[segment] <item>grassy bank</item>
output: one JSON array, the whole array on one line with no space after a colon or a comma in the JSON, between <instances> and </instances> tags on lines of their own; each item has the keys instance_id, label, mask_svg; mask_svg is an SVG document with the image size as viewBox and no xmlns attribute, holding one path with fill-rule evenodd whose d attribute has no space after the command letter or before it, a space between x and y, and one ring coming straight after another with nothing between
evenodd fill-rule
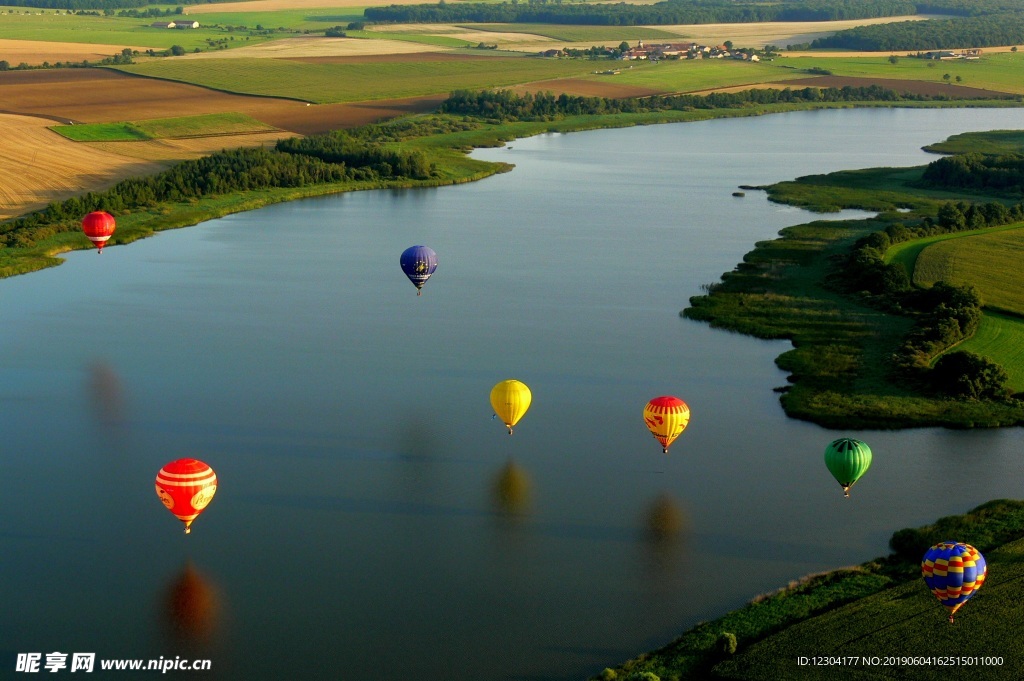
<instances>
[{"instance_id":1,"label":"grassy bank","mask_svg":"<svg viewBox=\"0 0 1024 681\"><path fill-rule=\"evenodd\" d=\"M759 596L749 604L711 622L697 625L663 648L645 654L593 677L602 681L624 680L647 671L663 681L682 681L686 679L836 679L836 667L799 667L798 656L977 656L986 655L1003 656L1003 667L985 669L986 678L1014 678L1024 655L1019 643L1024 625L1019 609L1019 584L1024 575L1024 501L1002 500L989 502L959 516L948 516L922 528L900 530L890 541L895 553L855 566L798 580L772 594ZM947 614L920 578L920 560L928 547L950 538L972 544L985 555L990 570L984 588L959 612L955 626L948 625ZM894 665L842 670L848 675L875 678L934 678L943 669L933 666ZM731 634L737 644L735 654L723 650Z\"/></svg>"}]
</instances>

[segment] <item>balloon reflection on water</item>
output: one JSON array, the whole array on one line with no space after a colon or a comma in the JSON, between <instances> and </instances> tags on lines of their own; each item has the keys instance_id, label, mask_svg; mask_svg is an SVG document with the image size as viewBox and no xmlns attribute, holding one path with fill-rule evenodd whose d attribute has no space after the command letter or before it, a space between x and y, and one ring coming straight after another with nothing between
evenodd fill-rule
<instances>
[{"instance_id":1,"label":"balloon reflection on water","mask_svg":"<svg viewBox=\"0 0 1024 681\"><path fill-rule=\"evenodd\" d=\"M180 572L169 582L164 591L161 612L166 630L175 641L194 644L205 644L210 643L218 629L221 611L220 597L217 590L206 577L199 572L190 561L187 561Z\"/></svg>"},{"instance_id":2,"label":"balloon reflection on water","mask_svg":"<svg viewBox=\"0 0 1024 681\"><path fill-rule=\"evenodd\" d=\"M492 487L492 499L498 512L504 515L513 516L525 515L529 512L532 505L532 481L527 471L510 459L498 472L493 478Z\"/></svg>"}]
</instances>

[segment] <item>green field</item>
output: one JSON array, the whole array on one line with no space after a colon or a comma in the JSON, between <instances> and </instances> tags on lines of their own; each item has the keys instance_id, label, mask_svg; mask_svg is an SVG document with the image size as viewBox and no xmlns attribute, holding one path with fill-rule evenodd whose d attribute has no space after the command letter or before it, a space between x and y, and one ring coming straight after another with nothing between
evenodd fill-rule
<instances>
[{"instance_id":1,"label":"green field","mask_svg":"<svg viewBox=\"0 0 1024 681\"><path fill-rule=\"evenodd\" d=\"M1024 660L1023 625L1020 608L1021 583L1024 578L1024 540L1018 540L985 554L989 572L982 589L958 612L954 625L947 622L947 614L920 578L799 623L761 641L715 668L715 677L751 681L776 681L780 679L830 680L835 678L932 680L940 678L1019 679ZM858 664L843 667L841 673L838 666L798 666L798 656L857 657L859 661L866 657L991 656L1002 659L1001 664L983 666L977 661L970 667L948 666L933 663Z\"/></svg>"},{"instance_id":2,"label":"green field","mask_svg":"<svg viewBox=\"0 0 1024 681\"><path fill-rule=\"evenodd\" d=\"M913 277L919 255L928 247L939 242L979 235L988 234L993 232L1020 229L1020 225L1006 225L998 227L937 235L905 242L892 246L885 254L884 259L886 263L895 262L903 264L907 272Z\"/></svg>"},{"instance_id":3,"label":"green field","mask_svg":"<svg viewBox=\"0 0 1024 681\"><path fill-rule=\"evenodd\" d=\"M0 9L0 39L11 39L56 42L65 42L140 47L163 50L177 44L189 51L209 48L208 40L227 40L233 47L261 42L271 39L266 36L250 36L240 32L212 27L204 17L199 16L200 28L183 30L154 28L149 24L159 21L172 21L176 16L153 18L131 18L125 17L72 15L54 10L33 10L33 14L25 14L30 10L9 8L22 13L14 14Z\"/></svg>"},{"instance_id":4,"label":"green field","mask_svg":"<svg viewBox=\"0 0 1024 681\"><path fill-rule=\"evenodd\" d=\"M583 60L551 60L493 55L481 51L485 58L471 60L333 64L274 59L210 59L199 62L186 59L168 59L117 67L125 72L195 84L229 92L290 98L317 103L333 103L398 98L448 93L452 90L508 86L541 80L587 74L593 70L593 63Z\"/></svg>"},{"instance_id":5,"label":"green field","mask_svg":"<svg viewBox=\"0 0 1024 681\"><path fill-rule=\"evenodd\" d=\"M262 132L269 132L277 129L243 114L233 113L224 113L116 123L55 126L50 128L71 140L84 142L101 141L128 141L152 139L182 138Z\"/></svg>"},{"instance_id":6,"label":"green field","mask_svg":"<svg viewBox=\"0 0 1024 681\"><path fill-rule=\"evenodd\" d=\"M995 130L991 131L965 133L951 136L945 141L925 146L926 151L945 154L961 154L975 152L985 154L999 155L1024 152L1024 130Z\"/></svg>"},{"instance_id":7,"label":"green field","mask_svg":"<svg viewBox=\"0 0 1024 681\"><path fill-rule=\"evenodd\" d=\"M1002 366L1008 373L1007 387L1016 393L1024 392L1024 320L991 312L987 312L983 317L981 324L973 337L957 346L956 350L969 351L988 358Z\"/></svg>"},{"instance_id":8,"label":"green field","mask_svg":"<svg viewBox=\"0 0 1024 681\"><path fill-rule=\"evenodd\" d=\"M596 62L600 64L610 63L622 71L608 82L648 88L668 92L692 92L718 88L770 82L777 82L795 78L802 78L807 76L779 66L774 63L752 63L735 60L709 59L705 60L663 60L655 63L644 61L620 62ZM604 78L609 76L590 76L591 79ZM594 69L594 62L583 62L590 64L590 70Z\"/></svg>"},{"instance_id":9,"label":"green field","mask_svg":"<svg viewBox=\"0 0 1024 681\"><path fill-rule=\"evenodd\" d=\"M1021 279L1021 267L1024 262L1024 225L1018 223L1006 229L939 241L929 245L921 251L916 260L912 278L915 285L928 287L940 280L963 284L972 284L978 288L986 307L1008 311L1017 314L1024 315L1024 284Z\"/></svg>"},{"instance_id":10,"label":"green field","mask_svg":"<svg viewBox=\"0 0 1024 681\"><path fill-rule=\"evenodd\" d=\"M961 76L960 85L1011 93L1024 94L1024 53L988 53L978 60L961 60L945 62L913 58L899 57L896 64L889 63L888 56L847 58L837 57L795 57L775 60L790 67L803 70L813 68L825 69L837 76L870 77L956 83L955 78ZM950 75L950 81L943 80L945 73Z\"/></svg>"},{"instance_id":11,"label":"green field","mask_svg":"<svg viewBox=\"0 0 1024 681\"><path fill-rule=\"evenodd\" d=\"M482 23L459 25L469 30L477 30L504 33L522 33L536 35L566 42L579 43L591 42L595 45L605 44L610 47L616 47L623 41L653 40L680 41L684 39L679 34L657 28L634 26L603 26L547 24L492 24Z\"/></svg>"}]
</instances>

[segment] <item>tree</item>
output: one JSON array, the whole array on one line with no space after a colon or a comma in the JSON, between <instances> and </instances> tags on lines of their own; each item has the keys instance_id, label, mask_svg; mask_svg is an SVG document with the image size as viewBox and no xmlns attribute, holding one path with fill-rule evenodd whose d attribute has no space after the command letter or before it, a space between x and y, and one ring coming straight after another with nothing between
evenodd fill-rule
<instances>
[{"instance_id":1,"label":"tree","mask_svg":"<svg viewBox=\"0 0 1024 681\"><path fill-rule=\"evenodd\" d=\"M962 77L959 75L958 74L955 78L955 80L957 83L961 83L962 81Z\"/></svg>"},{"instance_id":2,"label":"tree","mask_svg":"<svg viewBox=\"0 0 1024 681\"><path fill-rule=\"evenodd\" d=\"M1011 52L1015 52L1014 53L1018 51L1018 47L1016 46L1012 46L1011 48Z\"/></svg>"},{"instance_id":3,"label":"tree","mask_svg":"<svg viewBox=\"0 0 1024 681\"><path fill-rule=\"evenodd\" d=\"M1005 384L1009 376L1002 366L974 353L963 351L957 351L942 356L936 363L931 373L934 384L939 391L953 396L971 399L998 399L1006 397L1008 391Z\"/></svg>"},{"instance_id":4,"label":"tree","mask_svg":"<svg viewBox=\"0 0 1024 681\"><path fill-rule=\"evenodd\" d=\"M733 43L731 40L727 40L725 41L724 41L723 45L726 49L727 50L731 51L733 47Z\"/></svg>"},{"instance_id":5,"label":"tree","mask_svg":"<svg viewBox=\"0 0 1024 681\"><path fill-rule=\"evenodd\" d=\"M888 59L889 63L893 64L897 64L899 60L897 56L895 55L891 55Z\"/></svg>"},{"instance_id":6,"label":"tree","mask_svg":"<svg viewBox=\"0 0 1024 681\"><path fill-rule=\"evenodd\" d=\"M622 41L618 47L618 50L623 53L627 52L630 50L630 46L628 42L626 41Z\"/></svg>"},{"instance_id":7,"label":"tree","mask_svg":"<svg viewBox=\"0 0 1024 681\"><path fill-rule=\"evenodd\" d=\"M947 82L949 82L951 78L951 76L949 73L945 73L943 76L943 80Z\"/></svg>"},{"instance_id":8,"label":"tree","mask_svg":"<svg viewBox=\"0 0 1024 681\"><path fill-rule=\"evenodd\" d=\"M4 60L0 60L0 71L6 71L10 69L10 64L8 61Z\"/></svg>"},{"instance_id":9,"label":"tree","mask_svg":"<svg viewBox=\"0 0 1024 681\"><path fill-rule=\"evenodd\" d=\"M183 56L186 52L185 48L179 45L173 45L170 49L171 55L176 56Z\"/></svg>"}]
</instances>

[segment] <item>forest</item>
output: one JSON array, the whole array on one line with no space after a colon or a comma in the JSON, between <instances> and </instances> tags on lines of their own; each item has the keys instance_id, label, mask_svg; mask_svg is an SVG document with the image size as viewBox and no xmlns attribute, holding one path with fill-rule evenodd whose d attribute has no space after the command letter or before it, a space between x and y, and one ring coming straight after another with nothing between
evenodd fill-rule
<instances>
[{"instance_id":1,"label":"forest","mask_svg":"<svg viewBox=\"0 0 1024 681\"><path fill-rule=\"evenodd\" d=\"M1016 196L1024 196L1024 154L988 155L974 152L942 158L928 165L922 177L922 186L938 188L951 188L1001 192Z\"/></svg>"},{"instance_id":2,"label":"forest","mask_svg":"<svg viewBox=\"0 0 1024 681\"><path fill-rule=\"evenodd\" d=\"M1024 19L1020 8L1012 12L1000 13L947 20L911 21L858 27L838 32L832 36L816 39L809 45L813 48L834 48L864 51L932 50L998 46L1024 44Z\"/></svg>"},{"instance_id":3,"label":"forest","mask_svg":"<svg viewBox=\"0 0 1024 681\"><path fill-rule=\"evenodd\" d=\"M368 20L379 22L424 23L480 22L487 23L532 23L610 25L656 25L785 21L829 21L911 15L924 13L971 16L1021 10L1023 0L934 0L924 3L900 0L784 0L776 3L734 2L730 0L669 0L649 5L617 4L563 3L558 0L531 0L522 3L514 1L497 3L447 3L442 1L435 5L410 5L367 8L364 14Z\"/></svg>"}]
</instances>

